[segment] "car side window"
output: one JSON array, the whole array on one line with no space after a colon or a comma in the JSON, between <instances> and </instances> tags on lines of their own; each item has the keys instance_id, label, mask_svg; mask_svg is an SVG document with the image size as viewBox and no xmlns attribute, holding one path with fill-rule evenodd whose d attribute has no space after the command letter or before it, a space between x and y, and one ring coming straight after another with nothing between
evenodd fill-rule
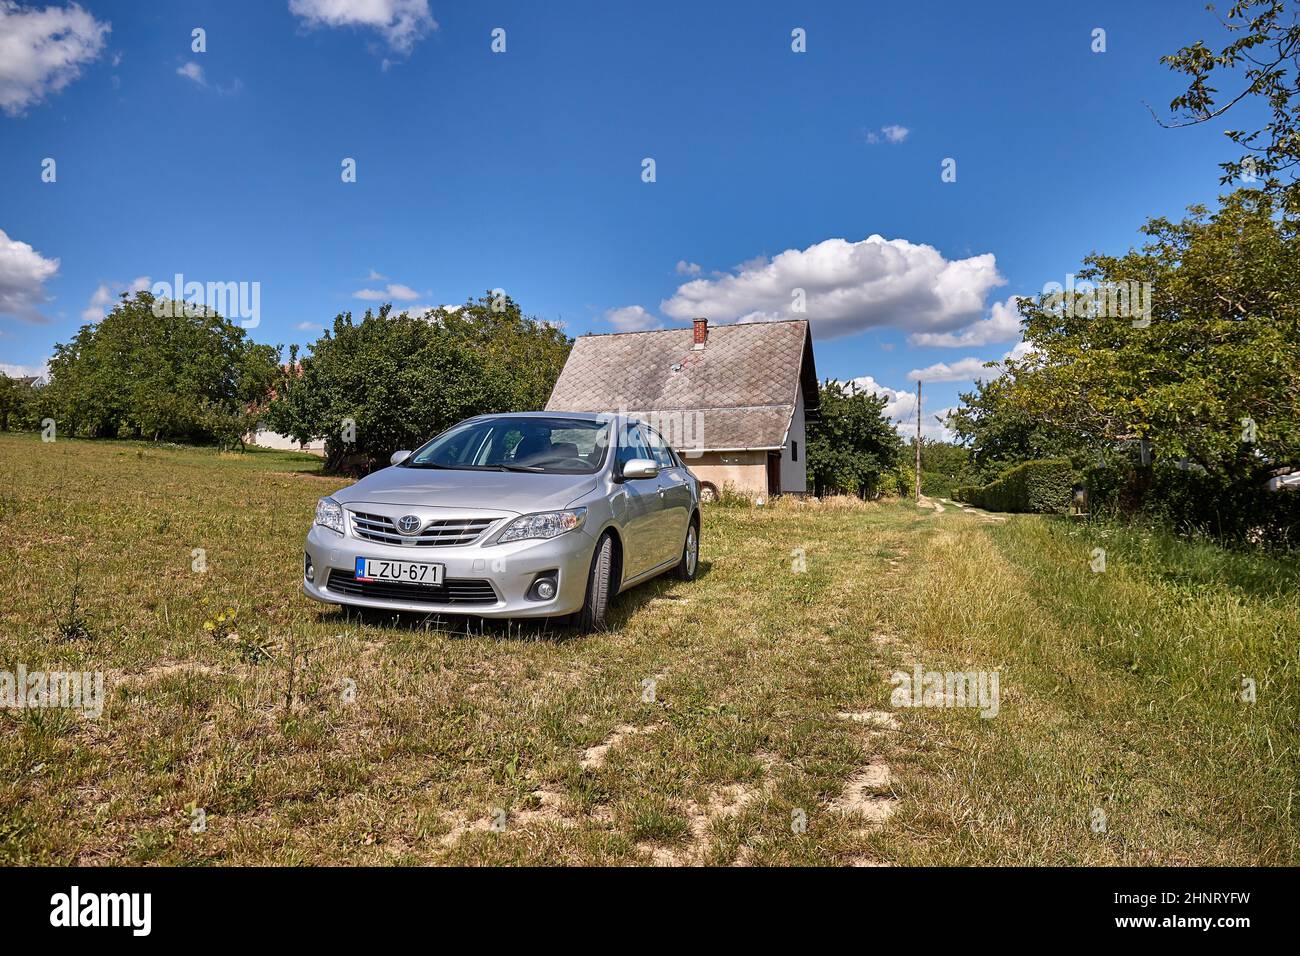
<instances>
[{"instance_id":1,"label":"car side window","mask_svg":"<svg viewBox=\"0 0 1300 956\"><path fill-rule=\"evenodd\" d=\"M639 425L628 425L620 441L618 451L617 464L620 471L629 461L639 458L651 458L652 455L646 444Z\"/></svg>"},{"instance_id":2,"label":"car side window","mask_svg":"<svg viewBox=\"0 0 1300 956\"><path fill-rule=\"evenodd\" d=\"M676 466L671 451L660 435L653 429L646 427L643 431L648 442L652 456L661 469L668 469Z\"/></svg>"}]
</instances>

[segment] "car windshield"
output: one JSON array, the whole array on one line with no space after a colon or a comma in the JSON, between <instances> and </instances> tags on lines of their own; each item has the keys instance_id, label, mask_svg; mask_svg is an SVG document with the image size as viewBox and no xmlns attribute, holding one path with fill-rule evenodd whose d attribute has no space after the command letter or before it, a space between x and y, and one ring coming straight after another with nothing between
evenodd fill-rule
<instances>
[{"instance_id":1,"label":"car windshield","mask_svg":"<svg viewBox=\"0 0 1300 956\"><path fill-rule=\"evenodd\" d=\"M602 466L608 446L609 422L595 419L501 416L474 419L456 426L435 438L401 463L401 467L512 471L560 474L593 474Z\"/></svg>"}]
</instances>

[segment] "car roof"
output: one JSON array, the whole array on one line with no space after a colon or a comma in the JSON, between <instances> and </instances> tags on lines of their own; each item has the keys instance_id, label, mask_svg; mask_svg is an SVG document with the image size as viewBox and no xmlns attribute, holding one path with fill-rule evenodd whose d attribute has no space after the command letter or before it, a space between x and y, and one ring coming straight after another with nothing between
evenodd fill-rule
<instances>
[{"instance_id":1,"label":"car roof","mask_svg":"<svg viewBox=\"0 0 1300 956\"><path fill-rule=\"evenodd\" d=\"M618 417L615 413L596 412L543 411L532 411L528 412L517 412L485 413L466 420L473 420L487 418L530 418L553 419L568 419L586 421L609 421Z\"/></svg>"}]
</instances>

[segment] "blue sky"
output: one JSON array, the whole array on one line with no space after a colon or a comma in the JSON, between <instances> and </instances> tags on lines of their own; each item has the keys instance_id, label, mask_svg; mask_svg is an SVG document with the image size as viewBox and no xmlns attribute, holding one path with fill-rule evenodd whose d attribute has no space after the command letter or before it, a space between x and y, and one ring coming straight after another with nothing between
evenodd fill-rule
<instances>
[{"instance_id":1,"label":"blue sky","mask_svg":"<svg viewBox=\"0 0 1300 956\"><path fill-rule=\"evenodd\" d=\"M821 377L858 378L885 389L899 418L915 414L903 391L925 369L927 413L954 405L981 361L1002 359L1016 344L1005 300L1064 280L1091 250L1119 252L1138 242L1141 222L1218 196L1218 163L1231 157L1223 126L1161 130L1143 103L1162 111L1181 86L1158 58L1199 37L1218 45L1220 30L1201 0L1077 4L675 3L443 3L421 0L262 0L258 2L89 2L39 7L0 0L0 43L25 52L0 66L0 362L11 371L38 366L121 289L184 274L188 280L261 283L256 341L308 345L339 310L361 312L381 295L404 307L453 303L502 287L530 314L563 323L569 334L682 324L699 311L716 322L793 316L794 289L803 288ZM806 30L806 53L791 50L793 29ZM343 159L356 160L356 182L341 181ZM206 52L192 51L193 28L206 30ZM56 182L41 181L45 158L56 160ZM505 53L491 51L493 29L505 30ZM956 182L940 180L946 158L956 160ZM1092 52L1094 28L1105 29L1105 53ZM654 182L643 182L644 159L654 159Z\"/></svg>"}]
</instances>

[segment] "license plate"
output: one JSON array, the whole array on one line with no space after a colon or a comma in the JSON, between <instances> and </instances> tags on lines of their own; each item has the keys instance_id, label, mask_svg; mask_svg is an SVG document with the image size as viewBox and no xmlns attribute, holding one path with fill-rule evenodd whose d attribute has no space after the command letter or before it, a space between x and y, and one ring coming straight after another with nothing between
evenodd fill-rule
<instances>
[{"instance_id":1,"label":"license plate","mask_svg":"<svg viewBox=\"0 0 1300 956\"><path fill-rule=\"evenodd\" d=\"M357 557L355 567L355 578L359 581L377 581L396 582L432 586L441 584L443 579L444 566L440 564Z\"/></svg>"}]
</instances>

